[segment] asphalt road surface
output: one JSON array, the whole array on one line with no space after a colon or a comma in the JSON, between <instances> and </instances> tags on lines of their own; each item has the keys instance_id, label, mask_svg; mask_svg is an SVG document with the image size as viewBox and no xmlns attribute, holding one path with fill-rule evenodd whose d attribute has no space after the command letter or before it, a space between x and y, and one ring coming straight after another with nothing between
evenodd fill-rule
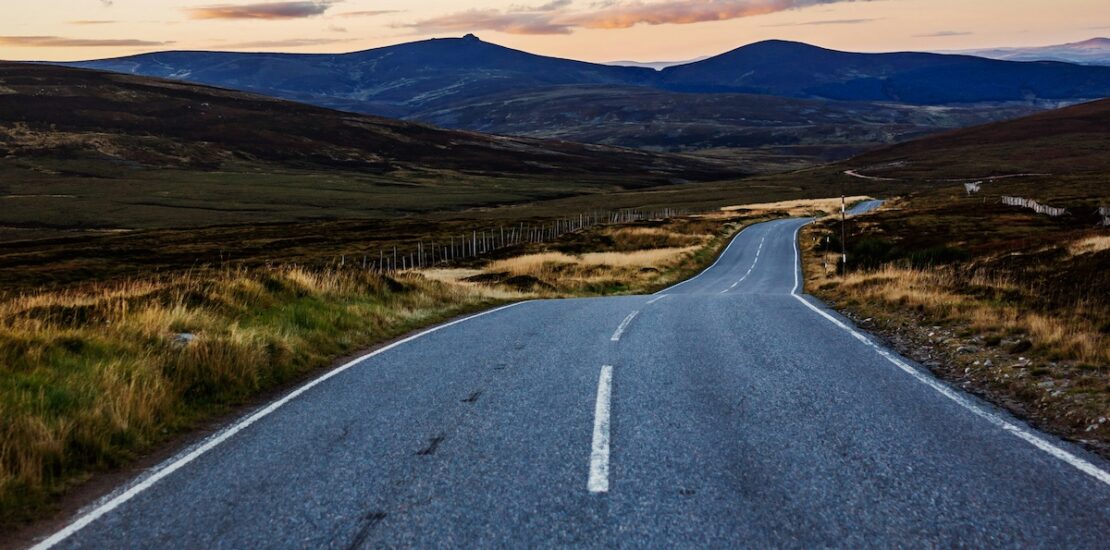
<instances>
[{"instance_id":1,"label":"asphalt road surface","mask_svg":"<svg viewBox=\"0 0 1110 550\"><path fill-rule=\"evenodd\" d=\"M88 548L267 548L644 546L657 547L1106 547L1110 538L1110 471L1106 462L939 382L923 369L876 344L815 300L797 294L796 232L806 220L782 220L750 227L738 235L716 264L694 279L652 296L529 302L493 311L414 336L316 380L167 462L98 504L41 545Z\"/></svg>"}]
</instances>

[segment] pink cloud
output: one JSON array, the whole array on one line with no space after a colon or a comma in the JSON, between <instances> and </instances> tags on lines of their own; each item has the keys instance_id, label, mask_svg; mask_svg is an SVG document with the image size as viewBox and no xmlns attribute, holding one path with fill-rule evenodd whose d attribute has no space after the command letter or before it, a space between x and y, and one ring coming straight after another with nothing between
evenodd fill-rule
<instances>
[{"instance_id":1,"label":"pink cloud","mask_svg":"<svg viewBox=\"0 0 1110 550\"><path fill-rule=\"evenodd\" d=\"M128 47L159 46L171 44L174 42L167 42L126 39L96 39L70 38L54 36L0 36L0 45L16 47L49 47L54 48L77 47Z\"/></svg>"},{"instance_id":2,"label":"pink cloud","mask_svg":"<svg viewBox=\"0 0 1110 550\"><path fill-rule=\"evenodd\" d=\"M668 0L649 2L639 0L608 2L591 11L570 11L570 1L555 0L542 5L533 7L515 6L507 10L472 10L423 20L406 26L414 29L423 34L492 30L515 34L566 34L577 28L600 29L623 29L637 25L688 24L736 19L826 4L866 0Z\"/></svg>"},{"instance_id":3,"label":"pink cloud","mask_svg":"<svg viewBox=\"0 0 1110 550\"><path fill-rule=\"evenodd\" d=\"M571 26L553 22L549 13L527 12L504 12L497 10L472 10L464 12L427 19L408 26L426 34L457 32L467 32L483 30L493 30L513 34L528 34L532 35L551 34L567 34L571 32Z\"/></svg>"},{"instance_id":4,"label":"pink cloud","mask_svg":"<svg viewBox=\"0 0 1110 550\"><path fill-rule=\"evenodd\" d=\"M191 19L205 20L218 19L257 19L270 20L303 18L321 15L329 9L333 2L326 0L322 1L301 1L267 2L247 4L221 4L184 9Z\"/></svg>"},{"instance_id":5,"label":"pink cloud","mask_svg":"<svg viewBox=\"0 0 1110 550\"><path fill-rule=\"evenodd\" d=\"M638 1L618 4L598 11L570 16L565 22L574 26L599 29L614 29L627 28L640 24L652 25L671 24L688 24L735 19L762 15L817 5L835 3L853 0L667 0L669 1L647 3Z\"/></svg>"}]
</instances>

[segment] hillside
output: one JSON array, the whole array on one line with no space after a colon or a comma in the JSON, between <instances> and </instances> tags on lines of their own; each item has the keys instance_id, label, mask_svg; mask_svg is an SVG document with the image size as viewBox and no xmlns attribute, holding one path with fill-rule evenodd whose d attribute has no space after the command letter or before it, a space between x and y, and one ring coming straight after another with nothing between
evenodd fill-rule
<instances>
[{"instance_id":1,"label":"hillside","mask_svg":"<svg viewBox=\"0 0 1110 550\"><path fill-rule=\"evenodd\" d=\"M902 178L930 177L975 178L1026 173L1039 173L1106 176L1110 168L1110 98L1041 113L1014 120L994 123L923 138L864 154L840 165L857 168L867 175Z\"/></svg>"},{"instance_id":2,"label":"hillside","mask_svg":"<svg viewBox=\"0 0 1110 550\"><path fill-rule=\"evenodd\" d=\"M481 41L472 35L463 38L434 39L336 55L214 52L163 52L121 58L73 63L73 66L184 80L235 89L247 90L324 106L392 117L406 117L412 112L492 93L569 84L646 84L655 73L652 69L610 66L536 55Z\"/></svg>"},{"instance_id":3,"label":"hillside","mask_svg":"<svg viewBox=\"0 0 1110 550\"><path fill-rule=\"evenodd\" d=\"M412 116L438 126L504 134L671 151L684 151L723 148L793 148L795 154L804 157L803 148L829 161L881 145L899 142L935 132L1029 114L1038 109L1026 104L924 107L886 103L830 101L729 93L686 94L642 87L560 86L531 91L511 92L486 96L436 109L420 110Z\"/></svg>"},{"instance_id":4,"label":"hillside","mask_svg":"<svg viewBox=\"0 0 1110 550\"><path fill-rule=\"evenodd\" d=\"M0 201L13 207L0 208L0 239L9 231L41 229L107 229L236 223L326 217L362 217L494 205L602 191L711 179L738 173L735 168L700 159L592 145L500 137L438 129L423 125L353 114L191 84L54 66L0 63Z\"/></svg>"},{"instance_id":5,"label":"hillside","mask_svg":"<svg viewBox=\"0 0 1110 550\"><path fill-rule=\"evenodd\" d=\"M1092 99L1110 96L1110 67L1090 67L1051 62L1021 63L964 56L926 53L891 53L873 54L842 52L795 42L765 41L736 49L709 59L660 71L658 85L682 91L723 91L844 100L893 101L914 104L940 104L994 101Z\"/></svg>"},{"instance_id":6,"label":"hillside","mask_svg":"<svg viewBox=\"0 0 1110 550\"><path fill-rule=\"evenodd\" d=\"M423 170L445 169L486 173L626 175L660 179L669 174L689 178L710 175L709 165L678 157L655 156L628 150L446 131L422 125L368 116L361 116L223 90L173 82L40 65L1 64L0 75L5 91L0 97L0 120L5 124L5 156L110 158L155 167L219 168L234 162L267 162L293 167L319 167L383 173L404 169Z\"/></svg>"}]
</instances>

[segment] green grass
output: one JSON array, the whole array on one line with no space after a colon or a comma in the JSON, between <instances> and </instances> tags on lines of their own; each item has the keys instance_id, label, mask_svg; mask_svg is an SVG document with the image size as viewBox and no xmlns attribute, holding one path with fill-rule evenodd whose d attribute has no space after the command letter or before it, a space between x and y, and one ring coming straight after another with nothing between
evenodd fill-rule
<instances>
[{"instance_id":1,"label":"green grass","mask_svg":"<svg viewBox=\"0 0 1110 550\"><path fill-rule=\"evenodd\" d=\"M92 472L121 465L200 420L248 400L261 391L285 385L329 364L334 358L454 315L486 307L506 299L504 295L482 289L443 284L413 276L390 279L359 270L310 271L297 268L276 268L268 270L236 271L116 285L103 285L77 292L39 294L0 302L0 415L6 420L0 428L0 525L10 526L40 516L66 488ZM177 338L181 332L196 336L187 344Z\"/></svg>"}]
</instances>

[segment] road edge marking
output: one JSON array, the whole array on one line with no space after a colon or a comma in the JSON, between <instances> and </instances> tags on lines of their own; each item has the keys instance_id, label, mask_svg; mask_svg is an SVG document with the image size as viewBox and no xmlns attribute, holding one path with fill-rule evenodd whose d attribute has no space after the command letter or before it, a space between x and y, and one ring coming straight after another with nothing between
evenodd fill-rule
<instances>
[{"instance_id":1,"label":"road edge marking","mask_svg":"<svg viewBox=\"0 0 1110 550\"><path fill-rule=\"evenodd\" d=\"M204 440L194 447L154 468L152 473L71 522L51 536L32 546L30 550L45 550L67 539L82 529L118 507L235 435L321 383L346 371L364 361L422 337L467 321L495 313L530 302L521 301L478 313L429 328L358 357L309 381L281 398Z\"/></svg>"},{"instance_id":2,"label":"road edge marking","mask_svg":"<svg viewBox=\"0 0 1110 550\"><path fill-rule=\"evenodd\" d=\"M612 372L614 367L606 365L601 368L599 377L595 409L594 421L587 488L590 493L607 493L609 489L610 424Z\"/></svg>"},{"instance_id":3,"label":"road edge marking","mask_svg":"<svg viewBox=\"0 0 1110 550\"><path fill-rule=\"evenodd\" d=\"M1025 441L1040 450L1058 459L1110 487L1110 473L1088 461L1050 442L1028 430L974 403L934 377L907 363L868 337L809 302L803 295L798 293L800 283L798 274L801 268L801 260L796 239L801 228L813 221L801 225L796 229L794 241L795 261L795 285L791 295L805 306L834 324L877 352L881 356L900 369L955 403L999 428Z\"/></svg>"}]
</instances>

